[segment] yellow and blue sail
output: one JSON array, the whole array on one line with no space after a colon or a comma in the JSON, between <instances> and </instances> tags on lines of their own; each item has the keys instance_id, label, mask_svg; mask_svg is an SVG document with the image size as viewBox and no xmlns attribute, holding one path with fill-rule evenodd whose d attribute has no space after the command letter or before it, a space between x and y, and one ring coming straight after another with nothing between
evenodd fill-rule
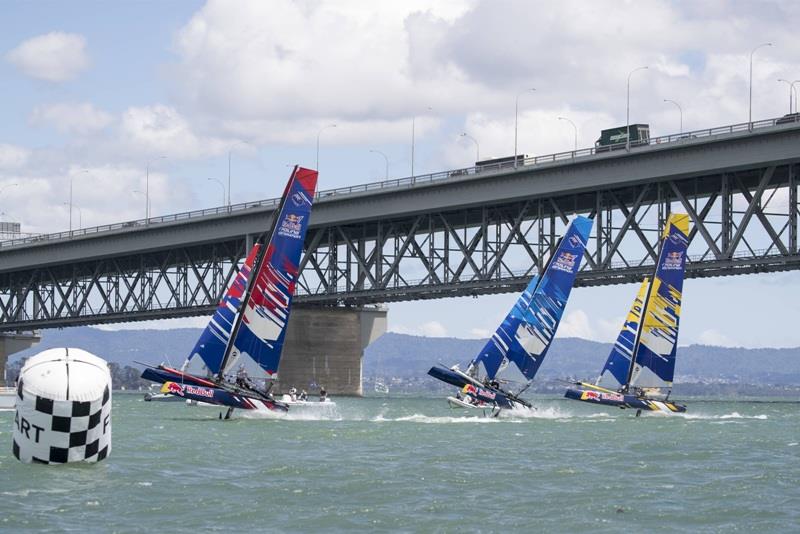
<instances>
[{"instance_id":1,"label":"yellow and blue sail","mask_svg":"<svg viewBox=\"0 0 800 534\"><path fill-rule=\"evenodd\" d=\"M556 332L582 260L593 222L590 218L579 216L573 220L541 275L533 278L496 331L478 355L472 362L471 366L483 365L489 379L493 379L508 362L513 362L529 381L534 377L548 350Z\"/></svg>"},{"instance_id":2,"label":"yellow and blue sail","mask_svg":"<svg viewBox=\"0 0 800 534\"><path fill-rule=\"evenodd\" d=\"M634 354L633 364L630 368L627 382L627 386L649 389L671 388L674 376L679 324L689 231L689 215L672 213L669 217L662 238L662 244L655 275L649 288Z\"/></svg>"},{"instance_id":3,"label":"yellow and blue sail","mask_svg":"<svg viewBox=\"0 0 800 534\"><path fill-rule=\"evenodd\" d=\"M642 313L650 284L650 278L645 278L640 287L633 304L630 309L605 365L596 383L597 385L610 390L617 390L627 382L640 327Z\"/></svg>"}]
</instances>

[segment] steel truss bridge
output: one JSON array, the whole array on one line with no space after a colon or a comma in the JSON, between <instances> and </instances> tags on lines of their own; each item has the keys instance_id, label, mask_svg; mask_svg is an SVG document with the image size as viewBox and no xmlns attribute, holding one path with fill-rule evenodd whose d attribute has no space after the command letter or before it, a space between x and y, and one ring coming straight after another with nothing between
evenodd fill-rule
<instances>
[{"instance_id":1,"label":"steel truss bridge","mask_svg":"<svg viewBox=\"0 0 800 534\"><path fill-rule=\"evenodd\" d=\"M688 212L692 221L687 277L706 277L790 270L800 267L798 248L798 182L800 178L800 124L770 120L654 139L646 146L596 153L594 149L530 158L516 168L469 168L318 193L298 280L297 303L319 306L351 305L520 291L545 261L573 215L582 213L596 220L576 284L586 286L637 282L653 268L663 222L670 211ZM264 201L0 243L0 331L207 314L215 306L255 237L270 223L276 201Z\"/></svg>"}]
</instances>

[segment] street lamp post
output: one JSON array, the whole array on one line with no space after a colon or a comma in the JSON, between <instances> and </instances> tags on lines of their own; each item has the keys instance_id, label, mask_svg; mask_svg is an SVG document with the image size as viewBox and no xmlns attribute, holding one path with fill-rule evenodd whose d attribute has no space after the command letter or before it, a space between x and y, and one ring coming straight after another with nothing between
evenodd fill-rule
<instances>
[{"instance_id":1,"label":"street lamp post","mask_svg":"<svg viewBox=\"0 0 800 534\"><path fill-rule=\"evenodd\" d=\"M136 194L140 194L144 196L145 196L146 202L146 209L147 207L147 197L146 193L139 190L132 190L131 192ZM146 223L147 225L147 222Z\"/></svg>"},{"instance_id":2,"label":"street lamp post","mask_svg":"<svg viewBox=\"0 0 800 534\"><path fill-rule=\"evenodd\" d=\"M749 69L749 104L748 127L750 129L752 129L752 82L753 60L753 56L756 51L760 48L768 46L772 46L772 43L763 43L753 48L750 54Z\"/></svg>"},{"instance_id":3,"label":"street lamp post","mask_svg":"<svg viewBox=\"0 0 800 534\"><path fill-rule=\"evenodd\" d=\"M411 148L411 176L413 181L414 174L415 152L415 122L416 116L412 116L412 125ZM428 106L426 111L431 111L432 107Z\"/></svg>"},{"instance_id":4,"label":"street lamp post","mask_svg":"<svg viewBox=\"0 0 800 534\"><path fill-rule=\"evenodd\" d=\"M320 128L317 134L316 147L316 170L319 171L319 158L320 142L320 138L322 131L328 128L334 128L338 126L335 124L330 124Z\"/></svg>"},{"instance_id":5,"label":"street lamp post","mask_svg":"<svg viewBox=\"0 0 800 534\"><path fill-rule=\"evenodd\" d=\"M630 81L632 74L638 71L648 69L648 66L641 66L631 71L628 76L627 81L626 111L626 151L630 151L630 119L629 115L630 107Z\"/></svg>"},{"instance_id":6,"label":"street lamp post","mask_svg":"<svg viewBox=\"0 0 800 534\"><path fill-rule=\"evenodd\" d=\"M557 116L558 120L562 120L567 122L571 124L574 130L574 151L577 152L577 147L578 131L576 126L573 121L565 117L558 117Z\"/></svg>"},{"instance_id":7,"label":"street lamp post","mask_svg":"<svg viewBox=\"0 0 800 534\"><path fill-rule=\"evenodd\" d=\"M679 110L680 122L680 129L679 133L682 134L683 129L682 122L682 108L679 103L673 100L669 99L664 99L665 104L666 103L671 103L675 105L678 109Z\"/></svg>"},{"instance_id":8,"label":"street lamp post","mask_svg":"<svg viewBox=\"0 0 800 534\"><path fill-rule=\"evenodd\" d=\"M17 183L11 183L13 184L8 184L1 187L0 188L0 195L1 197L6 188L18 186L20 185Z\"/></svg>"},{"instance_id":9,"label":"street lamp post","mask_svg":"<svg viewBox=\"0 0 800 534\"><path fill-rule=\"evenodd\" d=\"M794 89L794 84L797 81L793 82L785 79L779 79L776 81L780 82L784 82L788 84L789 86L789 113L791 114L793 110L793 102L792 97Z\"/></svg>"},{"instance_id":10,"label":"street lamp post","mask_svg":"<svg viewBox=\"0 0 800 534\"><path fill-rule=\"evenodd\" d=\"M71 219L71 213L73 209L77 209L79 212L79 230L82 229L82 209L78 206L70 204L71 203L64 202L63 205L67 205L69 206L70 214L70 221Z\"/></svg>"},{"instance_id":11,"label":"street lamp post","mask_svg":"<svg viewBox=\"0 0 800 534\"><path fill-rule=\"evenodd\" d=\"M517 166L518 142L518 105L519 97L523 94L527 92L534 92L537 90L534 88L529 88L521 91L516 95L515 100L515 121L514 144L514 168L518 167Z\"/></svg>"},{"instance_id":12,"label":"street lamp post","mask_svg":"<svg viewBox=\"0 0 800 534\"><path fill-rule=\"evenodd\" d=\"M479 160L480 162L479 149L479 144L477 140L473 137L464 132L459 135L462 137L464 137L469 139L473 141L476 147L476 164Z\"/></svg>"},{"instance_id":13,"label":"street lamp post","mask_svg":"<svg viewBox=\"0 0 800 534\"><path fill-rule=\"evenodd\" d=\"M385 179L388 180L389 172L389 160L387 155L381 151L373 149L370 149L369 152L374 153L376 153L382 156L385 160Z\"/></svg>"},{"instance_id":14,"label":"street lamp post","mask_svg":"<svg viewBox=\"0 0 800 534\"><path fill-rule=\"evenodd\" d=\"M232 152L235 147L240 144L251 144L247 142L242 140L237 140L229 147L228 156L228 166L227 189L227 197L226 204L229 208L231 205L231 164Z\"/></svg>"},{"instance_id":15,"label":"street lamp post","mask_svg":"<svg viewBox=\"0 0 800 534\"><path fill-rule=\"evenodd\" d=\"M145 214L146 224L149 224L150 214L149 188L149 171L151 164L154 161L160 159L166 159L166 156L162 155L154 159L147 162L146 169L146 185L145 190L146 210Z\"/></svg>"},{"instance_id":16,"label":"street lamp post","mask_svg":"<svg viewBox=\"0 0 800 534\"><path fill-rule=\"evenodd\" d=\"M209 178L207 180L209 181L213 181L219 184L222 189L223 195L223 205L225 204L226 200L226 189L224 184L219 180L215 178Z\"/></svg>"},{"instance_id":17,"label":"street lamp post","mask_svg":"<svg viewBox=\"0 0 800 534\"><path fill-rule=\"evenodd\" d=\"M795 86L795 84L800 83L800 80L794 80L791 84L791 89L793 90L794 94L794 112L797 113L798 107L798 95L797 90Z\"/></svg>"}]
</instances>

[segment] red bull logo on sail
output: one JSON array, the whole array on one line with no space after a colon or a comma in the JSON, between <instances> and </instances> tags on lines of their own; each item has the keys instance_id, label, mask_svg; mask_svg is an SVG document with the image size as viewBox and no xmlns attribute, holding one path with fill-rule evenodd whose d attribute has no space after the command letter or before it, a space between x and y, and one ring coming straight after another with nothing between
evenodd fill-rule
<instances>
[{"instance_id":1,"label":"red bull logo on sail","mask_svg":"<svg viewBox=\"0 0 800 534\"><path fill-rule=\"evenodd\" d=\"M662 266L663 270L676 270L681 269L683 256L683 252L679 251L667 253Z\"/></svg>"},{"instance_id":2,"label":"red bull logo on sail","mask_svg":"<svg viewBox=\"0 0 800 534\"><path fill-rule=\"evenodd\" d=\"M553 269L571 273L575 267L577 255L567 252L561 252L552 265Z\"/></svg>"}]
</instances>

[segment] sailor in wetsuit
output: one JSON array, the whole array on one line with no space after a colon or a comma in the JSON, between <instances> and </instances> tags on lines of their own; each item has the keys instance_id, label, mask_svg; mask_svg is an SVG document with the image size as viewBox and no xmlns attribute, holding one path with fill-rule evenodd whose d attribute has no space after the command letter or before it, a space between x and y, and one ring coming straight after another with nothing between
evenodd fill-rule
<instances>
[{"instance_id":1,"label":"sailor in wetsuit","mask_svg":"<svg viewBox=\"0 0 800 534\"><path fill-rule=\"evenodd\" d=\"M250 390L254 389L248 375L246 370L243 364L238 367L236 378L236 384L239 388Z\"/></svg>"}]
</instances>

